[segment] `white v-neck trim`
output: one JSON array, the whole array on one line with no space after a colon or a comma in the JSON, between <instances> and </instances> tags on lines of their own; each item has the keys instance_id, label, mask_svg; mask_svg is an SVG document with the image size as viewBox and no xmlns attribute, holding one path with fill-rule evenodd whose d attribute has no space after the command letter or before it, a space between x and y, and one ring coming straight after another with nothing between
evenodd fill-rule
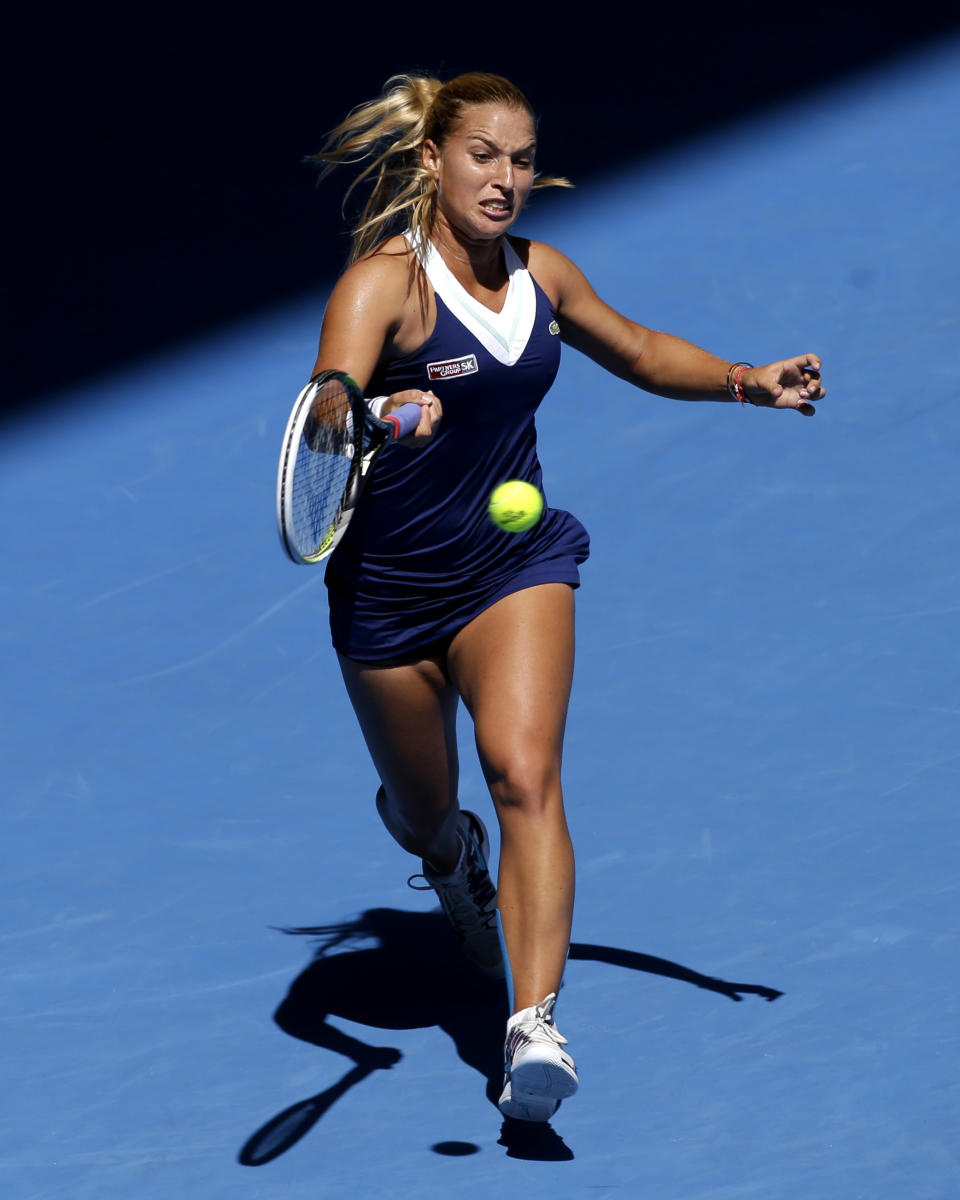
<instances>
[{"instance_id":1,"label":"white v-neck trim","mask_svg":"<svg viewBox=\"0 0 960 1200\"><path fill-rule=\"evenodd\" d=\"M527 346L534 325L536 310L536 296L532 278L510 243L504 238L503 247L505 264L509 279L507 292L501 312L496 313L472 297L455 277L433 244L414 243L424 270L436 293L451 312L473 335L496 360L510 367L518 361Z\"/></svg>"}]
</instances>

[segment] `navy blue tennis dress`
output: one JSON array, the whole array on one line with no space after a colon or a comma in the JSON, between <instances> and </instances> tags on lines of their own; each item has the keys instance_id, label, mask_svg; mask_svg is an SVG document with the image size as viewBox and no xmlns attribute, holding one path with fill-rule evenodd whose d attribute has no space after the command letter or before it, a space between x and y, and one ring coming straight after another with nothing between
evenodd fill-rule
<instances>
[{"instance_id":1,"label":"navy blue tennis dress","mask_svg":"<svg viewBox=\"0 0 960 1200\"><path fill-rule=\"evenodd\" d=\"M488 497L497 483L520 478L542 489L541 469L537 454L535 413L558 371L561 345L553 307L508 242L503 242L510 287L501 313L494 313L467 294L432 245L420 256L436 296L437 317L434 332L417 352L390 363L371 383L372 393L389 395L412 387L435 392L444 412L434 438L420 450L394 445L382 451L347 532L329 560L326 572L333 643L338 652L358 661L388 661L440 649L469 621L505 595L538 584L557 581L579 586L579 566L589 555L589 538L584 528L570 513L546 507L541 522L525 533L501 532L487 516Z\"/></svg>"}]
</instances>

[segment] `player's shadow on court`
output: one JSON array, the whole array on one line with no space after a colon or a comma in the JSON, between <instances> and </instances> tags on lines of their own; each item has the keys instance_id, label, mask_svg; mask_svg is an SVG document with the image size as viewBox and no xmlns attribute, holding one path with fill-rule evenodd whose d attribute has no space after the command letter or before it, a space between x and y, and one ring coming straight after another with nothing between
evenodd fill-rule
<instances>
[{"instance_id":1,"label":"player's shadow on court","mask_svg":"<svg viewBox=\"0 0 960 1200\"><path fill-rule=\"evenodd\" d=\"M285 931L319 939L314 959L294 981L274 1017L279 1027L291 1036L344 1056L354 1064L334 1085L278 1113L248 1139L239 1154L239 1163L255 1167L272 1161L301 1140L338 1099L377 1070L391 1069L403 1057L396 1048L370 1045L339 1030L328 1018L337 1017L378 1030L399 1030L438 1027L450 1036L461 1059L485 1078L487 1099L495 1106L502 1088L504 1024L509 1013L505 985L480 974L460 955L441 912L418 913L383 908L368 910L353 922ZM738 1001L750 993L772 1001L782 994L770 988L715 979L662 959L630 951L582 943L571 944L570 959L604 962L689 983ZM551 1126L504 1119L499 1140L511 1157L558 1161L573 1159L573 1154ZM475 1148L460 1142L435 1145L436 1153L464 1153Z\"/></svg>"}]
</instances>

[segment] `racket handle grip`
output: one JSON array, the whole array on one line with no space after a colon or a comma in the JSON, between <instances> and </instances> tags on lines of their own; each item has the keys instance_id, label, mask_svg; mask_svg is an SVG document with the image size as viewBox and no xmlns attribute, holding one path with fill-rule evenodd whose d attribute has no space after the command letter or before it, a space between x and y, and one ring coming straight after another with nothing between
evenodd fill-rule
<instances>
[{"instance_id":1,"label":"racket handle grip","mask_svg":"<svg viewBox=\"0 0 960 1200\"><path fill-rule=\"evenodd\" d=\"M397 440L413 433L418 426L421 414L421 405L411 402L403 405L382 419L393 426L392 440Z\"/></svg>"}]
</instances>

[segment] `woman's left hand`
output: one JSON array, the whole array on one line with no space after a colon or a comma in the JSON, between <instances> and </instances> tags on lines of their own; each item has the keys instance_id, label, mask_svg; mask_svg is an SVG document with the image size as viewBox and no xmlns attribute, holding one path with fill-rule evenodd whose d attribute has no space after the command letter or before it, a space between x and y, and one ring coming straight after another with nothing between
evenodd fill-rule
<instances>
[{"instance_id":1,"label":"woman's left hand","mask_svg":"<svg viewBox=\"0 0 960 1200\"><path fill-rule=\"evenodd\" d=\"M816 414L812 403L823 398L825 391L821 383L821 362L818 355L807 354L759 367L752 367L742 372L741 383L746 399L755 406L794 409L807 417Z\"/></svg>"}]
</instances>

